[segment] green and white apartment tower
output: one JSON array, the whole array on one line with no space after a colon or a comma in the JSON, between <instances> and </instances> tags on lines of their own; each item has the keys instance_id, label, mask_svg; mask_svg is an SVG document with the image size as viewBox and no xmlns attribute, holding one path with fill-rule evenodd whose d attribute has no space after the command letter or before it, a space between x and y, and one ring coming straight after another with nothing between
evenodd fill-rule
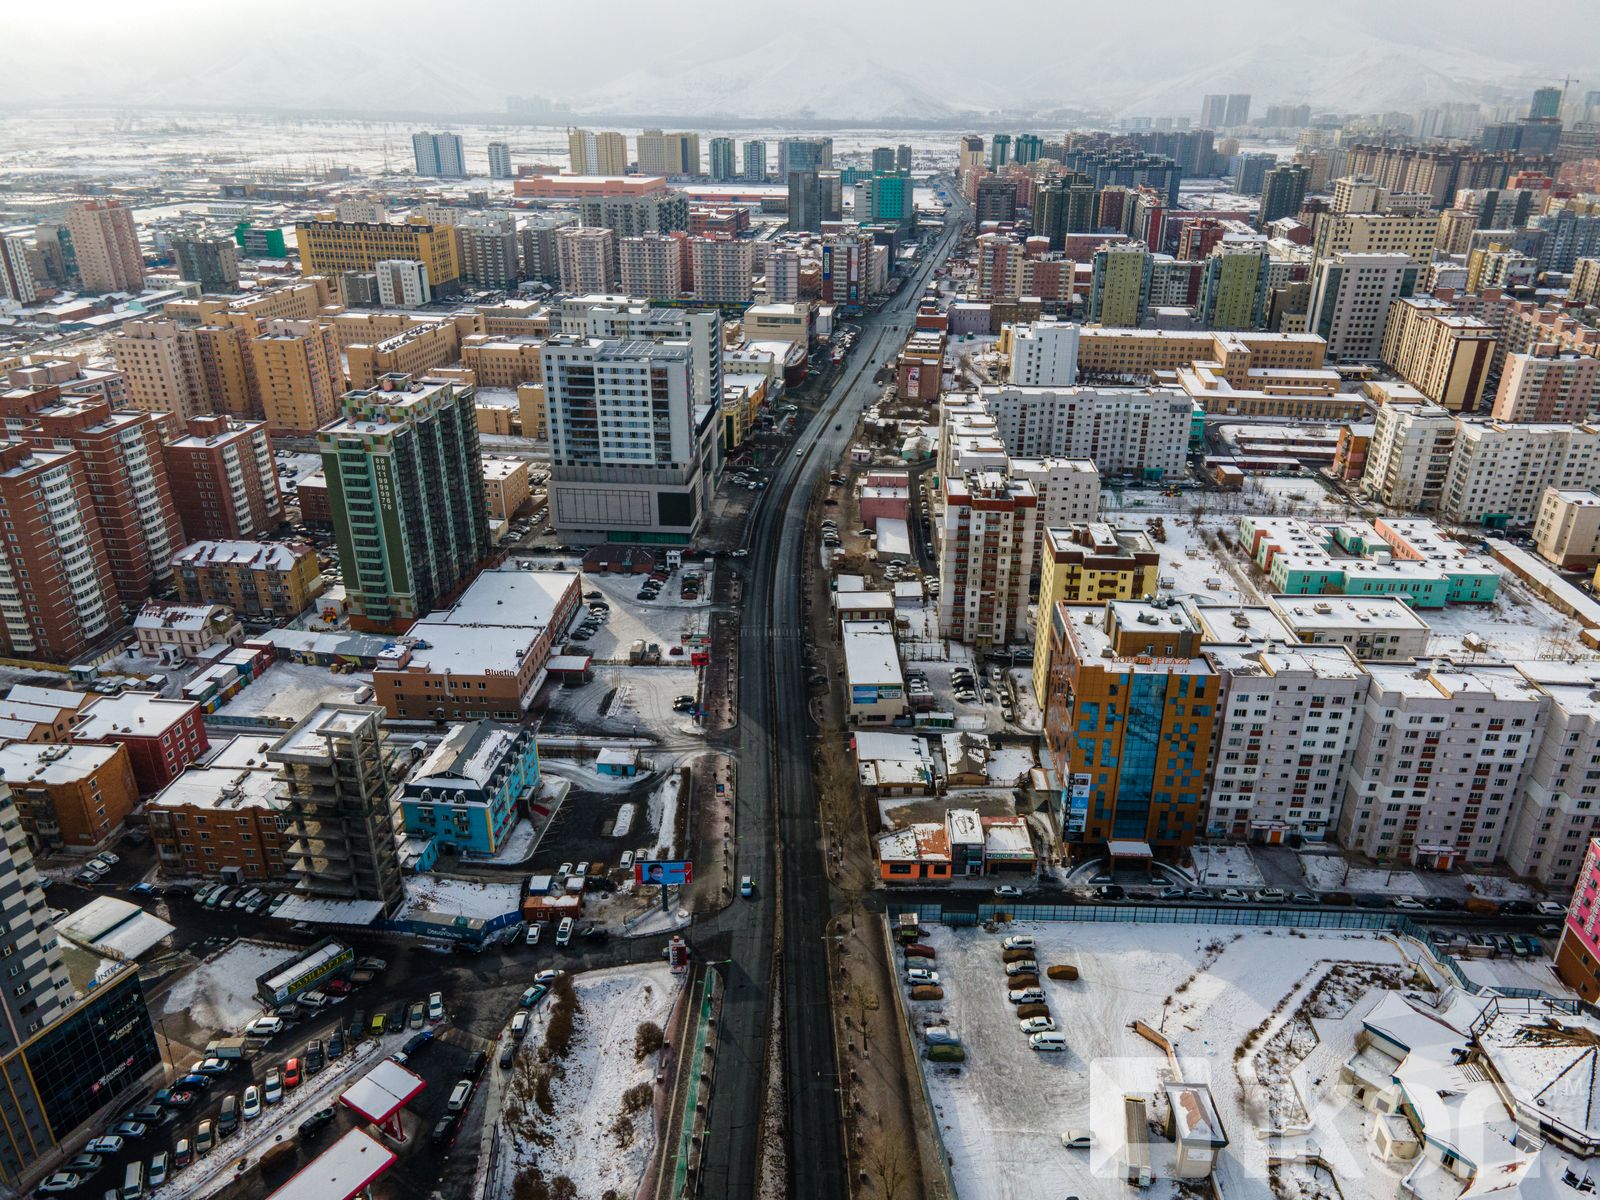
<instances>
[{"instance_id":1,"label":"green and white apartment tower","mask_svg":"<svg viewBox=\"0 0 1600 1200\"><path fill-rule=\"evenodd\" d=\"M345 393L343 417L319 430L318 439L352 622L359 629L388 630L428 614L473 575L491 548L473 387L400 373L380 376L372 387Z\"/></svg>"}]
</instances>

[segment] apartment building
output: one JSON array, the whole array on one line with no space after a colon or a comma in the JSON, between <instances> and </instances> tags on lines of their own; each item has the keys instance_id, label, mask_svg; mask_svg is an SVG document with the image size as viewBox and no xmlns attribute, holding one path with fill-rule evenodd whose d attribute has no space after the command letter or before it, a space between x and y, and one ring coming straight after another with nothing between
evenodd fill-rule
<instances>
[{"instance_id":1,"label":"apartment building","mask_svg":"<svg viewBox=\"0 0 1600 1200\"><path fill-rule=\"evenodd\" d=\"M521 275L518 240L515 217L508 214L489 213L474 215L456 226L460 246L462 277L465 282L480 287L506 291L514 290Z\"/></svg>"},{"instance_id":2,"label":"apartment building","mask_svg":"<svg viewBox=\"0 0 1600 1200\"><path fill-rule=\"evenodd\" d=\"M220 415L192 418L183 435L165 444L163 450L172 493L187 538L226 540L259 538L276 530L283 520L283 504L266 423L259 421L236 421Z\"/></svg>"},{"instance_id":3,"label":"apartment building","mask_svg":"<svg viewBox=\"0 0 1600 1200\"><path fill-rule=\"evenodd\" d=\"M444 851L476 857L491 857L503 848L540 779L537 748L531 728L482 720L453 726L403 785L401 802L407 834L430 839Z\"/></svg>"},{"instance_id":4,"label":"apartment building","mask_svg":"<svg viewBox=\"0 0 1600 1200\"><path fill-rule=\"evenodd\" d=\"M1152 256L1144 242L1126 242L1103 246L1094 253L1089 310L1090 320L1108 327L1137 327L1143 322L1149 302L1152 271Z\"/></svg>"},{"instance_id":5,"label":"apartment building","mask_svg":"<svg viewBox=\"0 0 1600 1200\"><path fill-rule=\"evenodd\" d=\"M13 442L0 442L0 520L6 531L0 547L0 647L8 657L66 663L107 642L126 626L110 556L94 509L93 494L83 456L76 450L49 450Z\"/></svg>"},{"instance_id":6,"label":"apartment building","mask_svg":"<svg viewBox=\"0 0 1600 1200\"><path fill-rule=\"evenodd\" d=\"M384 375L399 374L422 375L448 366L459 359L461 336L457 324L450 318L415 317L408 314L393 314L388 321L376 319L381 314L339 314L332 323L337 339L345 350L345 377L351 390L370 388ZM360 316L373 317L372 321L361 321Z\"/></svg>"},{"instance_id":7,"label":"apartment building","mask_svg":"<svg viewBox=\"0 0 1600 1200\"><path fill-rule=\"evenodd\" d=\"M373 388L351 391L343 397L344 416L317 432L352 620L360 628L374 631L417 619L468 581L490 551L482 465L472 389L441 380L416 380L404 374L382 377Z\"/></svg>"},{"instance_id":8,"label":"apartment building","mask_svg":"<svg viewBox=\"0 0 1600 1200\"><path fill-rule=\"evenodd\" d=\"M1002 330L1000 351L1007 355L1007 383L1019 386L1048 387L1070 387L1077 384L1080 326L1068 322L1041 321L1011 325Z\"/></svg>"},{"instance_id":9,"label":"apartment building","mask_svg":"<svg viewBox=\"0 0 1600 1200\"><path fill-rule=\"evenodd\" d=\"M696 237L689 241L690 270L695 298L703 304L748 304L753 297L754 245L751 241L720 237ZM772 281L772 254L768 256L769 299ZM795 293L798 291L798 257L795 259Z\"/></svg>"},{"instance_id":10,"label":"apartment building","mask_svg":"<svg viewBox=\"0 0 1600 1200\"><path fill-rule=\"evenodd\" d=\"M801 257L797 250L782 248L774 248L767 251L765 266L765 299L768 303L781 304L792 304L800 299Z\"/></svg>"},{"instance_id":11,"label":"apartment building","mask_svg":"<svg viewBox=\"0 0 1600 1200\"><path fill-rule=\"evenodd\" d=\"M149 795L162 789L210 748L199 706L189 701L163 699L154 693L128 691L116 696L99 697L83 707L73 736L76 742L126 746L140 794Z\"/></svg>"},{"instance_id":12,"label":"apartment building","mask_svg":"<svg viewBox=\"0 0 1600 1200\"><path fill-rule=\"evenodd\" d=\"M488 515L498 521L508 521L529 498L530 490L528 462L522 459L486 458L483 464Z\"/></svg>"},{"instance_id":13,"label":"apartment building","mask_svg":"<svg viewBox=\"0 0 1600 1200\"><path fill-rule=\"evenodd\" d=\"M828 235L821 243L821 301L850 309L859 309L871 295L882 290L883 281L877 278L874 269L876 247L870 234Z\"/></svg>"},{"instance_id":14,"label":"apartment building","mask_svg":"<svg viewBox=\"0 0 1600 1200\"><path fill-rule=\"evenodd\" d=\"M1505 355L1498 388L1494 395L1491 412L1496 420L1511 422L1582 422L1600 415L1600 359L1591 355L1561 352L1553 343L1543 343L1526 352L1513 352Z\"/></svg>"},{"instance_id":15,"label":"apartment building","mask_svg":"<svg viewBox=\"0 0 1600 1200\"><path fill-rule=\"evenodd\" d=\"M1343 646L1359 661L1408 661L1426 656L1432 629L1406 600L1397 596L1324 596L1268 595L1267 607L1300 643L1313 646Z\"/></svg>"},{"instance_id":16,"label":"apartment building","mask_svg":"<svg viewBox=\"0 0 1600 1200\"><path fill-rule=\"evenodd\" d=\"M73 448L82 456L94 513L100 526L121 603L130 608L141 604L165 584L165 563L185 540L168 476L159 431L149 413L114 412L105 400L70 399L44 407L36 413L36 424L24 434L28 441L43 449Z\"/></svg>"},{"instance_id":17,"label":"apartment building","mask_svg":"<svg viewBox=\"0 0 1600 1200\"><path fill-rule=\"evenodd\" d=\"M193 334L172 320L137 320L128 322L113 336L110 343L113 359L125 378L130 402L140 409L175 413L182 420L213 411L212 399L206 389Z\"/></svg>"},{"instance_id":18,"label":"apartment building","mask_svg":"<svg viewBox=\"0 0 1600 1200\"><path fill-rule=\"evenodd\" d=\"M582 294L609 293L614 289L617 278L617 261L616 236L611 229L597 226L569 226L557 230L555 235L560 285L563 291Z\"/></svg>"},{"instance_id":19,"label":"apartment building","mask_svg":"<svg viewBox=\"0 0 1600 1200\"><path fill-rule=\"evenodd\" d=\"M72 249L82 287L86 292L100 293L115 292L138 293L143 289L144 275L143 257L132 210L116 199L92 199L75 204L66 212L65 225L72 238Z\"/></svg>"},{"instance_id":20,"label":"apartment building","mask_svg":"<svg viewBox=\"0 0 1600 1200\"><path fill-rule=\"evenodd\" d=\"M335 417L338 397L343 388L344 376L337 343L332 328L320 321L276 319L266 322L263 330L249 344L259 404L268 429L274 434L304 438Z\"/></svg>"},{"instance_id":21,"label":"apartment building","mask_svg":"<svg viewBox=\"0 0 1600 1200\"><path fill-rule=\"evenodd\" d=\"M559 229L577 223L577 216L566 213L534 213L524 218L518 234L522 278L553 284L559 282L559 258L556 234Z\"/></svg>"},{"instance_id":22,"label":"apartment building","mask_svg":"<svg viewBox=\"0 0 1600 1200\"><path fill-rule=\"evenodd\" d=\"M1220 682L1207 803L1206 836L1278 843L1295 839L1324 841L1337 818L1367 692L1367 673L1343 646L1308 647L1268 642L1236 646L1207 646L1203 653Z\"/></svg>"},{"instance_id":23,"label":"apartment building","mask_svg":"<svg viewBox=\"0 0 1600 1200\"><path fill-rule=\"evenodd\" d=\"M1417 512L1434 511L1440 505L1456 441L1457 423L1453 414L1438 405L1425 402L1392 402L1379 406L1361 480L1361 489L1391 508Z\"/></svg>"},{"instance_id":24,"label":"apartment building","mask_svg":"<svg viewBox=\"0 0 1600 1200\"><path fill-rule=\"evenodd\" d=\"M433 301L433 291L430 284L427 265L419 260L407 259L384 259L374 264L373 273L376 290L376 302L385 307L420 307Z\"/></svg>"},{"instance_id":25,"label":"apartment building","mask_svg":"<svg viewBox=\"0 0 1600 1200\"><path fill-rule=\"evenodd\" d=\"M461 275L457 237L450 227L411 223L373 223L318 219L295 226L303 274L335 277L347 271L374 272L378 263L390 260L411 260L424 264L431 288L447 293L456 289Z\"/></svg>"},{"instance_id":26,"label":"apartment building","mask_svg":"<svg viewBox=\"0 0 1600 1200\"><path fill-rule=\"evenodd\" d=\"M138 792L128 751L124 746L33 742L11 742L0 746L0 780L10 791L31 850L38 853L71 850L80 852L97 850L108 843L138 803Z\"/></svg>"},{"instance_id":27,"label":"apartment building","mask_svg":"<svg viewBox=\"0 0 1600 1200\"><path fill-rule=\"evenodd\" d=\"M1382 346L1382 362L1435 403L1453 412L1476 412L1480 407L1496 344L1495 329L1486 322L1474 317L1457 315L1452 304L1430 297L1410 297L1396 301L1390 308Z\"/></svg>"},{"instance_id":28,"label":"apartment building","mask_svg":"<svg viewBox=\"0 0 1600 1200\"><path fill-rule=\"evenodd\" d=\"M419 131L412 136L416 175L449 178L465 178L467 174L464 163L463 143L460 135L455 133Z\"/></svg>"},{"instance_id":29,"label":"apartment building","mask_svg":"<svg viewBox=\"0 0 1600 1200\"><path fill-rule=\"evenodd\" d=\"M627 294L653 300L669 300L678 298L684 291L685 261L685 238L655 233L621 238L619 245L621 287ZM575 282L574 287L591 287L588 283L580 279Z\"/></svg>"},{"instance_id":30,"label":"apartment building","mask_svg":"<svg viewBox=\"0 0 1600 1200\"><path fill-rule=\"evenodd\" d=\"M1195 404L1180 392L1157 389L1115 389L1002 386L981 388L975 395L948 397L946 410L976 403L991 416L1008 452L1017 457L1058 457L1092 461L1102 476L1131 475L1150 480L1183 472Z\"/></svg>"},{"instance_id":31,"label":"apartment building","mask_svg":"<svg viewBox=\"0 0 1600 1200\"><path fill-rule=\"evenodd\" d=\"M956 477L944 479L935 540L939 550L940 576L938 605L940 635L978 647L1001 646L1026 638L1030 580L1036 563L1038 500L1030 483L993 469L972 469Z\"/></svg>"},{"instance_id":32,"label":"apartment building","mask_svg":"<svg viewBox=\"0 0 1600 1200\"><path fill-rule=\"evenodd\" d=\"M177 268L183 278L198 283L204 292L218 292L236 289L239 283L238 248L233 238L226 234L191 234L172 238L171 247Z\"/></svg>"},{"instance_id":33,"label":"apartment building","mask_svg":"<svg viewBox=\"0 0 1600 1200\"><path fill-rule=\"evenodd\" d=\"M721 402L723 321L718 310L650 306L647 302L625 296L590 294L559 300L554 320L561 333L611 340L684 341L691 349L692 389L695 404L716 406ZM745 331L747 339L805 340L803 335L810 313L806 307L758 306L764 311L746 310ZM803 334L797 338L788 329L797 321Z\"/></svg>"},{"instance_id":34,"label":"apartment building","mask_svg":"<svg viewBox=\"0 0 1600 1200\"><path fill-rule=\"evenodd\" d=\"M1536 548L1541 556L1564 571L1592 571L1600 561L1600 496L1591 490L1560 489L1552 487L1544 492L1533 527Z\"/></svg>"},{"instance_id":35,"label":"apartment building","mask_svg":"<svg viewBox=\"0 0 1600 1200\"><path fill-rule=\"evenodd\" d=\"M1536 661L1519 664L1517 670L1548 698L1548 707L1505 846L1505 863L1514 873L1556 893L1566 891L1578 878L1590 839L1600 834L1600 708L1595 699L1599 680L1591 664L1556 661Z\"/></svg>"},{"instance_id":36,"label":"apartment building","mask_svg":"<svg viewBox=\"0 0 1600 1200\"><path fill-rule=\"evenodd\" d=\"M224 605L245 616L282 621L293 619L314 601L322 581L315 549L303 543L269 542L242 540L203 540L191 544L171 558L171 578L179 601L191 605Z\"/></svg>"},{"instance_id":37,"label":"apartment building","mask_svg":"<svg viewBox=\"0 0 1600 1200\"><path fill-rule=\"evenodd\" d=\"M279 794L278 769L266 756L275 739L249 733L230 740L203 766L192 766L146 803L147 822L163 871L172 874L241 883L283 879L289 866L286 851L290 837L285 803Z\"/></svg>"},{"instance_id":38,"label":"apartment building","mask_svg":"<svg viewBox=\"0 0 1600 1200\"><path fill-rule=\"evenodd\" d=\"M1581 997L1592 1004L1600 997L1600 838L1592 838L1589 843L1580 868L1558 946L1554 956L1557 975Z\"/></svg>"},{"instance_id":39,"label":"apartment building","mask_svg":"<svg viewBox=\"0 0 1600 1200\"><path fill-rule=\"evenodd\" d=\"M699 405L695 387L695 350L688 341L625 341L565 334L550 338L544 349L546 408L551 449L550 516L561 538L578 541L644 540L688 544L698 533L715 484L721 390L714 404Z\"/></svg>"},{"instance_id":40,"label":"apartment building","mask_svg":"<svg viewBox=\"0 0 1600 1200\"><path fill-rule=\"evenodd\" d=\"M1314 248L1318 260L1344 255L1404 254L1415 267L1426 266L1431 259L1439 234L1440 217L1437 211L1409 213L1387 212L1330 212L1318 215Z\"/></svg>"},{"instance_id":41,"label":"apartment building","mask_svg":"<svg viewBox=\"0 0 1600 1200\"><path fill-rule=\"evenodd\" d=\"M383 735L380 723L385 713L381 707L322 703L267 750L268 760L278 765L290 838L284 852L297 898L357 903L350 911L367 913L366 921L396 913L405 896L399 856L398 806L393 802L404 772L398 752Z\"/></svg>"},{"instance_id":42,"label":"apartment building","mask_svg":"<svg viewBox=\"0 0 1600 1200\"><path fill-rule=\"evenodd\" d=\"M626 139L622 133L607 131L596 132L584 129L572 129L567 132L571 174L585 176L620 176L626 173L628 165Z\"/></svg>"},{"instance_id":43,"label":"apartment building","mask_svg":"<svg viewBox=\"0 0 1600 1200\"><path fill-rule=\"evenodd\" d=\"M636 138L638 172L649 175L684 176L697 176L702 174L699 135L695 133L672 132L666 133L659 129L645 129Z\"/></svg>"},{"instance_id":44,"label":"apartment building","mask_svg":"<svg viewBox=\"0 0 1600 1200\"><path fill-rule=\"evenodd\" d=\"M1044 529L1039 557L1038 613L1052 613L1057 603L1076 605L1102 604L1115 599L1136 600L1156 596L1159 579L1159 554L1147 533L1140 529L1116 527L1102 521L1061 526L1052 525ZM1033 681L1036 700L1044 709L1051 672L1051 651L1054 640L1048 622L1040 620L1035 631Z\"/></svg>"},{"instance_id":45,"label":"apartment building","mask_svg":"<svg viewBox=\"0 0 1600 1200\"><path fill-rule=\"evenodd\" d=\"M1191 615L1174 605L1119 600L1108 605L1075 607L1058 602L1040 621L1050 627L1052 669L1046 689L1045 736L1062 782L1058 819L1064 855L1074 862L1106 853L1110 842L1144 843L1156 856L1173 861L1202 833L1206 821L1207 773L1212 757L1220 679L1200 654L1200 630Z\"/></svg>"},{"instance_id":46,"label":"apartment building","mask_svg":"<svg viewBox=\"0 0 1600 1200\"><path fill-rule=\"evenodd\" d=\"M1309 329L1325 340L1328 354L1337 361L1377 361L1381 356L1390 305L1413 294L1419 268L1407 255L1398 253L1365 254L1349 252L1318 258L1313 277L1308 310Z\"/></svg>"},{"instance_id":47,"label":"apartment building","mask_svg":"<svg viewBox=\"0 0 1600 1200\"><path fill-rule=\"evenodd\" d=\"M480 388L515 388L522 384L542 382L542 355L543 337L497 337L487 334L472 334L462 339L460 349L461 366L472 371L475 385Z\"/></svg>"},{"instance_id":48,"label":"apartment building","mask_svg":"<svg viewBox=\"0 0 1600 1200\"><path fill-rule=\"evenodd\" d=\"M1585 490L1600 486L1600 425L1512 424L1495 421L1460 421L1444 485L1440 512L1450 520L1493 527L1533 524L1547 489Z\"/></svg>"},{"instance_id":49,"label":"apartment building","mask_svg":"<svg viewBox=\"0 0 1600 1200\"><path fill-rule=\"evenodd\" d=\"M1220 363L1226 377L1237 387L1250 387L1262 371L1312 372L1324 367L1327 342L1315 333L1246 332L1242 331L1110 329L1084 326L1080 331L1077 353L1078 371L1087 377L1148 380L1163 372L1173 372L1201 361Z\"/></svg>"},{"instance_id":50,"label":"apartment building","mask_svg":"<svg viewBox=\"0 0 1600 1200\"><path fill-rule=\"evenodd\" d=\"M1503 856L1520 794L1535 757L1541 725L1550 717L1550 698L1513 667L1493 664L1461 665L1444 660L1423 660L1413 665L1367 663L1370 685L1346 782L1337 833L1342 846L1377 859L1439 870L1490 864Z\"/></svg>"}]
</instances>

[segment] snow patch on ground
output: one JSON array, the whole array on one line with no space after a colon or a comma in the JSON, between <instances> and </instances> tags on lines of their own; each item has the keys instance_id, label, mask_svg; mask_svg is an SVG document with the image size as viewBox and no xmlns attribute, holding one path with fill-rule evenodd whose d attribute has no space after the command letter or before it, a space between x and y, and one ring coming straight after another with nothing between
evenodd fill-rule
<instances>
[{"instance_id":1,"label":"snow patch on ground","mask_svg":"<svg viewBox=\"0 0 1600 1200\"><path fill-rule=\"evenodd\" d=\"M620 806L611 832L612 837L622 837L627 835L631 830L636 810L636 804L629 802Z\"/></svg>"},{"instance_id":2,"label":"snow patch on ground","mask_svg":"<svg viewBox=\"0 0 1600 1200\"><path fill-rule=\"evenodd\" d=\"M491 919L519 909L522 897L520 884L500 884L461 879L452 879L434 875L417 875L406 879L407 898L399 913L401 917L420 912Z\"/></svg>"},{"instance_id":3,"label":"snow patch on ground","mask_svg":"<svg viewBox=\"0 0 1600 1200\"><path fill-rule=\"evenodd\" d=\"M1200 846L1190 848L1197 884L1208 887L1229 886L1253 888L1263 886L1264 880L1247 846Z\"/></svg>"},{"instance_id":4,"label":"snow patch on ground","mask_svg":"<svg viewBox=\"0 0 1600 1200\"><path fill-rule=\"evenodd\" d=\"M675 841L678 804L682 781L681 772L674 772L650 793L648 815L651 828L656 831L656 843L652 857L659 859L666 858L672 854Z\"/></svg>"},{"instance_id":5,"label":"snow patch on ground","mask_svg":"<svg viewBox=\"0 0 1600 1200\"><path fill-rule=\"evenodd\" d=\"M261 975L293 959L298 952L292 948L247 941L236 941L210 961L202 964L178 982L165 995L162 1010L164 1015L188 1014L195 1025L232 1034L263 1012L263 1005L256 991L256 979Z\"/></svg>"},{"instance_id":6,"label":"snow patch on ground","mask_svg":"<svg viewBox=\"0 0 1600 1200\"><path fill-rule=\"evenodd\" d=\"M1309 886L1316 891L1345 891L1353 893L1381 893L1397 895L1424 896L1429 893L1428 887L1418 875L1410 871L1352 867L1338 855L1301 854L1299 858L1301 870Z\"/></svg>"},{"instance_id":7,"label":"snow patch on ground","mask_svg":"<svg viewBox=\"0 0 1600 1200\"><path fill-rule=\"evenodd\" d=\"M536 1164L547 1182L563 1175L574 1181L577 1197L598 1197L610 1190L628 1197L636 1192L655 1145L653 1112L649 1107L631 1116L631 1133L622 1138L616 1127L624 1106L624 1095L630 1088L653 1083L657 1055L640 1062L635 1057L635 1035L640 1025L648 1021L666 1029L682 977L661 964L587 972L573 977L579 1006L570 1050L563 1063L564 1076L551 1084L555 1112L539 1116L540 1145L512 1136L504 1140L518 1169ZM543 1040L551 1006L548 1000L538 1008L522 1057L529 1060Z\"/></svg>"}]
</instances>

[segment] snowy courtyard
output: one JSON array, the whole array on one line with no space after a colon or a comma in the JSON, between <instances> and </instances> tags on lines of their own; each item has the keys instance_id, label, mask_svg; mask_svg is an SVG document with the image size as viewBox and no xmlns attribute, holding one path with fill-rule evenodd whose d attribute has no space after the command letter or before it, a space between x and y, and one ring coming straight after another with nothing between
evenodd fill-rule
<instances>
[{"instance_id":1,"label":"snowy courtyard","mask_svg":"<svg viewBox=\"0 0 1600 1200\"><path fill-rule=\"evenodd\" d=\"M1289 1070L1289 1056L1277 1056L1272 1035L1298 1012L1299 1001L1335 969L1366 979L1404 977L1410 968L1393 938L1359 933L1197 925L1017 923L1000 930L930 928L922 940L934 948L945 999L931 1002L907 1002L916 1042L923 1024L946 1023L967 1049L962 1065L922 1062L938 1126L962 1200L1059 1200L1060 1196L1122 1197L1126 1190L1117 1173L1124 1138L1123 1096L1130 1093L1152 1098L1174 1074L1161 1048L1132 1030L1138 1020L1172 1041L1184 1082L1208 1085L1229 1140L1216 1169L1229 1200L1265 1200L1273 1194L1267 1178L1267 1141L1259 1137L1281 1114L1266 1098L1257 1071ZM1072 983L1039 977L1054 1018L1069 1040L1065 1054L1033 1053L1008 999L1000 941L1007 932L1034 936L1039 968L1071 963L1081 975ZM1156 1177L1152 1197L1173 1197L1173 1145L1152 1134L1150 1151ZM1059 1135L1068 1128L1090 1129L1096 1144L1092 1151L1063 1149ZM1327 1053L1348 1054L1349 1041L1329 1043ZM1248 1040L1258 1053L1238 1051Z\"/></svg>"},{"instance_id":2,"label":"snowy courtyard","mask_svg":"<svg viewBox=\"0 0 1600 1200\"><path fill-rule=\"evenodd\" d=\"M295 948L241 940L235 942L174 984L163 999L161 1013L168 1017L186 1016L195 1029L218 1033L234 1034L264 1009L256 990L256 978L293 958L298 952Z\"/></svg>"}]
</instances>

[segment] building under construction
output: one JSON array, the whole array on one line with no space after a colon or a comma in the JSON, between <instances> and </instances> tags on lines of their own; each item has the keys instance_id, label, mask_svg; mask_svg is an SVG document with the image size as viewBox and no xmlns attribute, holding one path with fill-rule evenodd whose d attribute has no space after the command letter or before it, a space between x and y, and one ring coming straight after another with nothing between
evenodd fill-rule
<instances>
[{"instance_id":1,"label":"building under construction","mask_svg":"<svg viewBox=\"0 0 1600 1200\"><path fill-rule=\"evenodd\" d=\"M379 730L384 711L381 706L324 703L281 738L268 755L282 771L286 814L291 825L293 839L288 849L289 869L299 899L377 902L384 917L392 916L404 899L398 845L399 814L395 796L403 773L397 755Z\"/></svg>"}]
</instances>

